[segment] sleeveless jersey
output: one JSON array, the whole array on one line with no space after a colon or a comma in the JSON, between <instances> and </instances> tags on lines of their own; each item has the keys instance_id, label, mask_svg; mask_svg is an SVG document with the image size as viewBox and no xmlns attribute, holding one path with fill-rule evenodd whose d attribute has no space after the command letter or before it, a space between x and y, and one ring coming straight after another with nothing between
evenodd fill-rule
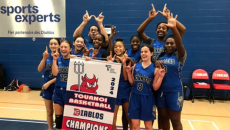
<instances>
[{"instance_id":1,"label":"sleeveless jersey","mask_svg":"<svg viewBox=\"0 0 230 130\"><path fill-rule=\"evenodd\" d=\"M182 69L184 65L187 56L186 52L183 58L178 55L178 52L176 52L171 55L168 55L166 54L158 59L160 61L164 61L164 65L165 69L166 72L162 82L161 86L158 91L167 92L175 92L182 91L182 84L181 77Z\"/></svg>"},{"instance_id":2,"label":"sleeveless jersey","mask_svg":"<svg viewBox=\"0 0 230 130\"><path fill-rule=\"evenodd\" d=\"M143 68L142 63L141 61L139 64L138 62L135 66L133 74L134 78L134 86L132 88L132 92L133 92L139 95L152 95L152 86L154 77L155 67L153 63L150 64L147 68Z\"/></svg>"},{"instance_id":3,"label":"sleeveless jersey","mask_svg":"<svg viewBox=\"0 0 230 130\"><path fill-rule=\"evenodd\" d=\"M63 87L66 88L67 84L68 75L69 63L70 59L63 59L62 55L61 57L58 58L57 62L58 66L58 70L59 70L58 74L56 78L56 81L55 86L59 87Z\"/></svg>"}]
</instances>

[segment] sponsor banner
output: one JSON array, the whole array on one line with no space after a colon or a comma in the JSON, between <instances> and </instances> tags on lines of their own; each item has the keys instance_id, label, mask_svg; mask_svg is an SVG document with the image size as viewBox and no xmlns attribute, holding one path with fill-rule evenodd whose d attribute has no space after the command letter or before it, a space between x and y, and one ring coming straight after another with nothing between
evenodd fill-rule
<instances>
[{"instance_id":1,"label":"sponsor banner","mask_svg":"<svg viewBox=\"0 0 230 130\"><path fill-rule=\"evenodd\" d=\"M114 111L120 75L121 69L121 64L95 60L87 61L81 58L71 58L69 64L68 79L67 83L65 105L64 110L63 129L67 129L96 130L94 129L101 130L111 130L112 126Z\"/></svg>"},{"instance_id":2,"label":"sponsor banner","mask_svg":"<svg viewBox=\"0 0 230 130\"><path fill-rule=\"evenodd\" d=\"M0 22L1 28L0 37L44 37L48 38L59 37L66 37L66 17L65 0L1 0L0 3L0 18L1 16Z\"/></svg>"}]
</instances>

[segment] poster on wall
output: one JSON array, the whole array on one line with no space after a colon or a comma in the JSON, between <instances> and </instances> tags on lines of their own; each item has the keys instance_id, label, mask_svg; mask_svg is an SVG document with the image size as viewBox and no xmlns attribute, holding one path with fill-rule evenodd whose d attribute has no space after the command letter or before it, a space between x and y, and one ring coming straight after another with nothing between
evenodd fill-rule
<instances>
[{"instance_id":1,"label":"poster on wall","mask_svg":"<svg viewBox=\"0 0 230 130\"><path fill-rule=\"evenodd\" d=\"M0 3L0 23L1 27L0 32L0 37L42 37L47 38L62 37L66 37L66 16L65 1L67 0L1 0Z\"/></svg>"},{"instance_id":2,"label":"poster on wall","mask_svg":"<svg viewBox=\"0 0 230 130\"><path fill-rule=\"evenodd\" d=\"M121 68L121 63L113 63L102 61L93 60L89 61L85 61L84 59L78 58L71 58L69 65L68 80L67 82L66 95L64 110L63 122L62 127L66 130L70 129L83 130L112 130L112 125L115 105Z\"/></svg>"}]
</instances>

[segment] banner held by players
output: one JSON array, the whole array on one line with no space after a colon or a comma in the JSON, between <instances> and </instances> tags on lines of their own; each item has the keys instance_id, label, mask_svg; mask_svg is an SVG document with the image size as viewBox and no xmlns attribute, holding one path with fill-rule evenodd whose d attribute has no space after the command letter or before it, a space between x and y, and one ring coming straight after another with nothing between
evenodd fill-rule
<instances>
[{"instance_id":1,"label":"banner held by players","mask_svg":"<svg viewBox=\"0 0 230 130\"><path fill-rule=\"evenodd\" d=\"M71 58L69 66L68 79L66 91L66 97L64 110L63 125L63 129L74 129L89 130L87 129L94 130L111 130L112 126L114 111L115 104L117 93L120 74L121 68L121 64L117 63L112 63L101 61L92 60L90 61L86 61L80 58Z\"/></svg>"}]
</instances>

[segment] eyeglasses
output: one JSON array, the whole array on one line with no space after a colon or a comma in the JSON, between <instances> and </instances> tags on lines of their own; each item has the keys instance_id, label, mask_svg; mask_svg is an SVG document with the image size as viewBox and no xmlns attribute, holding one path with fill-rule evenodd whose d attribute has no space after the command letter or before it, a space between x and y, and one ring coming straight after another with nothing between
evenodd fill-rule
<instances>
[{"instance_id":1,"label":"eyeglasses","mask_svg":"<svg viewBox=\"0 0 230 130\"><path fill-rule=\"evenodd\" d=\"M94 29L90 29L90 32L98 32L98 30Z\"/></svg>"}]
</instances>

